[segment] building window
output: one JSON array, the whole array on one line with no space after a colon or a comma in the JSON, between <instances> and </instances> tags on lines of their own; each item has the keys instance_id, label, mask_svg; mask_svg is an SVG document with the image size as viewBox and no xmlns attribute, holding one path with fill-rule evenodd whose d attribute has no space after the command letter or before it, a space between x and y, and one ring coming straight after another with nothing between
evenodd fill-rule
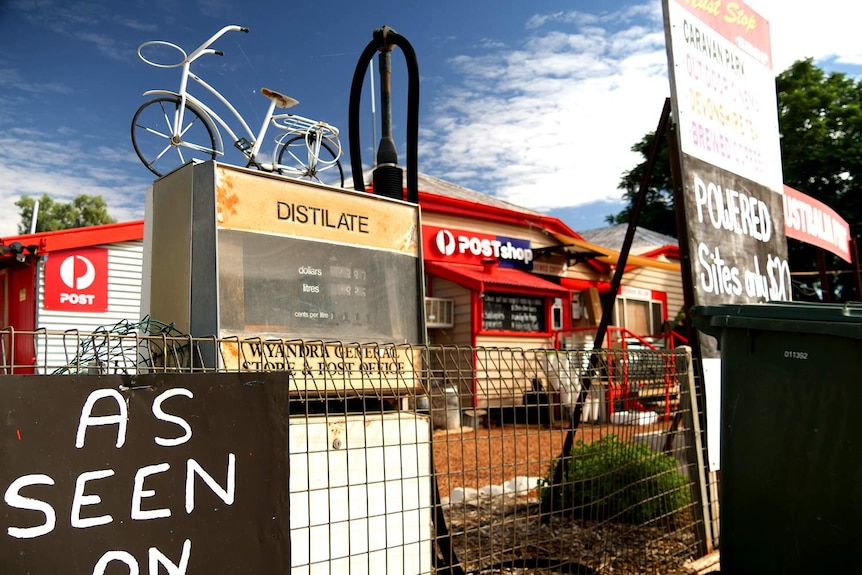
<instances>
[{"instance_id":1,"label":"building window","mask_svg":"<svg viewBox=\"0 0 862 575\"><path fill-rule=\"evenodd\" d=\"M615 320L616 324L627 329L631 333L641 337L659 334L664 319L663 306L662 302L653 298L644 299L621 296L616 299Z\"/></svg>"},{"instance_id":2,"label":"building window","mask_svg":"<svg viewBox=\"0 0 862 575\"><path fill-rule=\"evenodd\" d=\"M485 293L483 299L483 329L490 331L545 332L546 328L545 298L491 293Z\"/></svg>"}]
</instances>

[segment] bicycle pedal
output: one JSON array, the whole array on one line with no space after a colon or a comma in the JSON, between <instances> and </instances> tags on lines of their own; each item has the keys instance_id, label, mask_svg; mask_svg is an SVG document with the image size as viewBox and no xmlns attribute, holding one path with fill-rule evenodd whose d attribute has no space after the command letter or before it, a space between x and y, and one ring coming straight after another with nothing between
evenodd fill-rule
<instances>
[{"instance_id":1,"label":"bicycle pedal","mask_svg":"<svg viewBox=\"0 0 862 575\"><path fill-rule=\"evenodd\" d=\"M249 152L252 148L252 144L245 138L241 138L235 142L234 141L234 146L240 151L244 153Z\"/></svg>"}]
</instances>

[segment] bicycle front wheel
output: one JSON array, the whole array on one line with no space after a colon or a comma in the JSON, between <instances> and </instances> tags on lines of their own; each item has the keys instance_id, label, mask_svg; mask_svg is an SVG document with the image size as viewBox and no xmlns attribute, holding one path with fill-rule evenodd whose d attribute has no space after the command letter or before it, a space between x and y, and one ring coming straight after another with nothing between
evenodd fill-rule
<instances>
[{"instance_id":1,"label":"bicycle front wheel","mask_svg":"<svg viewBox=\"0 0 862 575\"><path fill-rule=\"evenodd\" d=\"M319 142L320 146L315 156L314 150L317 136L311 134L307 135L298 135L286 141L279 152L278 159L278 173L312 181L336 187L343 187L344 183L343 169L331 144L324 138Z\"/></svg>"},{"instance_id":2,"label":"bicycle front wheel","mask_svg":"<svg viewBox=\"0 0 862 575\"><path fill-rule=\"evenodd\" d=\"M173 96L162 96L145 103L135 113L131 127L131 135L133 146L138 157L147 168L157 176L162 176L193 159L206 160L214 160L219 153L213 131L201 112L186 103L181 126L176 126L176 112L180 105L180 98Z\"/></svg>"}]
</instances>

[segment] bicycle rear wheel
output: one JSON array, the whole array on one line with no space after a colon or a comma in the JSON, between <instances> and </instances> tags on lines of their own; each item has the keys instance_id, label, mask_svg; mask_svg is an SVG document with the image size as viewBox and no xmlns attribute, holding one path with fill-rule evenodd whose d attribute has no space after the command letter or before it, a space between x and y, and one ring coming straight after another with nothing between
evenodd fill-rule
<instances>
[{"instance_id":1,"label":"bicycle rear wheel","mask_svg":"<svg viewBox=\"0 0 862 575\"><path fill-rule=\"evenodd\" d=\"M219 152L211 127L202 114L187 102L183 119L183 124L178 130L174 130L175 114L180 104L180 98L173 96L161 96L147 102L140 107L134 115L131 127L131 135L133 146L138 157L147 168L157 176L162 176L192 159L207 160L215 159Z\"/></svg>"},{"instance_id":2,"label":"bicycle rear wheel","mask_svg":"<svg viewBox=\"0 0 862 575\"><path fill-rule=\"evenodd\" d=\"M343 187L344 183L343 169L331 144L324 138L320 143L319 157L314 156L312 149L316 136L312 134L307 135L298 135L287 140L279 151L278 160L278 173L312 181L336 187Z\"/></svg>"}]
</instances>

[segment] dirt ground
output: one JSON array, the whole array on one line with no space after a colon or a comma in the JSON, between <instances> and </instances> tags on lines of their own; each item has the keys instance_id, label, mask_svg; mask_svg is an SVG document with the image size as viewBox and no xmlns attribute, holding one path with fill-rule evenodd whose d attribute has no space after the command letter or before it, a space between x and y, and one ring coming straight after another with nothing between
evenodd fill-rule
<instances>
[{"instance_id":1,"label":"dirt ground","mask_svg":"<svg viewBox=\"0 0 862 575\"><path fill-rule=\"evenodd\" d=\"M447 497L455 487L470 487L476 489L489 485L499 485L517 476L546 477L551 462L560 455L568 428L564 425L549 426L517 424L504 424L478 429L467 427L456 430L436 430L433 436L434 460L441 497ZM637 434L666 430L670 423L660 422L652 425L638 426L612 426L608 424L582 424L578 428L573 440L588 443L610 434L615 434L622 440Z\"/></svg>"}]
</instances>

